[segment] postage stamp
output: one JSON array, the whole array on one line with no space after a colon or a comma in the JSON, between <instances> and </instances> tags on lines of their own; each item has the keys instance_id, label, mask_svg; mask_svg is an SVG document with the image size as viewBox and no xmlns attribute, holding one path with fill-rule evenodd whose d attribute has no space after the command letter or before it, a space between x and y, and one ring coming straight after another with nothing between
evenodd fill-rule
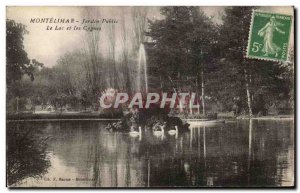
<instances>
[{"instance_id":1,"label":"postage stamp","mask_svg":"<svg viewBox=\"0 0 300 193\"><path fill-rule=\"evenodd\" d=\"M292 22L292 15L287 15L274 13L270 13L263 11L257 10L253 10L252 21L251 23L249 37L247 51L247 57L252 58L269 60L278 61L286 61L288 57L288 49L289 45L290 33Z\"/></svg>"}]
</instances>

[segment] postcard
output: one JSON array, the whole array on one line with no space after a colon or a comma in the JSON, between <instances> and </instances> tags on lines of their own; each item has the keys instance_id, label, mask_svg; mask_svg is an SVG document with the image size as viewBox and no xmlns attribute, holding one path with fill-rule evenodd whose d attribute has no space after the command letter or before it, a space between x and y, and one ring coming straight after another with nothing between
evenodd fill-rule
<instances>
[{"instance_id":1,"label":"postcard","mask_svg":"<svg viewBox=\"0 0 300 193\"><path fill-rule=\"evenodd\" d=\"M295 187L295 103L294 6L163 6L159 7L143 6L6 6L6 187L11 188L201 188L213 187L222 188L271 188Z\"/></svg>"}]
</instances>

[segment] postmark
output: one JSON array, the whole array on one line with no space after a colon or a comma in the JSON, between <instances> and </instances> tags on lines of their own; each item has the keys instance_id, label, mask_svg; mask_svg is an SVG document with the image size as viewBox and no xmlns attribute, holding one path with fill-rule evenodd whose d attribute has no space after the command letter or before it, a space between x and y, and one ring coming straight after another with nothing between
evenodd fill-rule
<instances>
[{"instance_id":1,"label":"postmark","mask_svg":"<svg viewBox=\"0 0 300 193\"><path fill-rule=\"evenodd\" d=\"M286 61L288 57L288 51L290 35L291 28L292 22L292 15L287 15L274 13L270 13L263 11L257 10L253 10L248 42L246 58L253 58L266 60L279 61Z\"/></svg>"}]
</instances>

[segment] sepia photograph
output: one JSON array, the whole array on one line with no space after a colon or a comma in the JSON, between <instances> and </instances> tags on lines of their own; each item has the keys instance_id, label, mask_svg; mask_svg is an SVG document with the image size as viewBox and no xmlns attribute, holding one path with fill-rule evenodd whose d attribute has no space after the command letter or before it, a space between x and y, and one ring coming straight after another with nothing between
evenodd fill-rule
<instances>
[{"instance_id":1,"label":"sepia photograph","mask_svg":"<svg viewBox=\"0 0 300 193\"><path fill-rule=\"evenodd\" d=\"M10 189L23 188L173 188L295 188L295 83L295 8L291 6L6 6L6 133L6 186Z\"/></svg>"}]
</instances>

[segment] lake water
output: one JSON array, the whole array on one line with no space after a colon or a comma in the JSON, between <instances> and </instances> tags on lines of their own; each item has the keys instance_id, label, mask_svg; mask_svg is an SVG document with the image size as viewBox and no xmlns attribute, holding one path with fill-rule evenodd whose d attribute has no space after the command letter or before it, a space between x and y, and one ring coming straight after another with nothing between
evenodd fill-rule
<instances>
[{"instance_id":1,"label":"lake water","mask_svg":"<svg viewBox=\"0 0 300 193\"><path fill-rule=\"evenodd\" d=\"M190 128L190 131L173 136L166 133L164 137L157 137L148 129L143 129L141 137L131 138L128 133L110 133L104 128L108 122L98 121L62 121L40 122L7 122L7 178L9 186L18 187L146 187L215 186L235 187L240 186L261 186L265 187L282 186L290 186L294 184L294 121L270 121L246 120L244 121L236 121L211 127L202 127Z\"/></svg>"}]
</instances>

